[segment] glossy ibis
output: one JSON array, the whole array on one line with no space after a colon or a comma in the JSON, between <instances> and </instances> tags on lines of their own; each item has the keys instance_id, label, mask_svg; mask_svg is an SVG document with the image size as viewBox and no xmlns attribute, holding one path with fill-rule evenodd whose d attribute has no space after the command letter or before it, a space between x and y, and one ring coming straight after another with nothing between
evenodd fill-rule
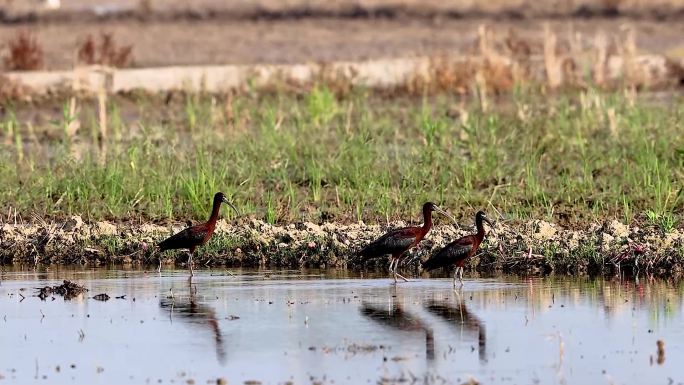
<instances>
[{"instance_id":1,"label":"glossy ibis","mask_svg":"<svg viewBox=\"0 0 684 385\"><path fill-rule=\"evenodd\" d=\"M389 273L393 275L395 283L398 277L408 282L406 278L397 273L398 264L407 250L415 246L422 240L432 227L432 212L436 211L446 216L456 223L455 219L446 211L440 208L432 202L426 202L423 206L423 212L424 222L422 226L400 228L389 232L385 234L362 249L358 254L363 262L375 258L390 255Z\"/></svg>"},{"instance_id":2,"label":"glossy ibis","mask_svg":"<svg viewBox=\"0 0 684 385\"><path fill-rule=\"evenodd\" d=\"M454 288L456 285L457 273L459 281L463 284L462 276L463 274L463 267L467 259L473 256L476 252L485 235L483 221L487 222L491 227L493 224L486 216L484 212L480 211L476 214L475 221L477 230L477 234L468 235L458 239L450 243L427 260L421 263L423 269L427 271L446 266L456 265L456 269L454 273Z\"/></svg>"},{"instance_id":3,"label":"glossy ibis","mask_svg":"<svg viewBox=\"0 0 684 385\"><path fill-rule=\"evenodd\" d=\"M206 243L213 235L218 218L221 204L224 203L228 204L235 212L239 214L234 205L228 201L226 197L221 191L214 195L212 212L208 221L204 223L189 227L177 233L163 241L157 244L159 252L174 249L189 249L188 265L190 270L191 276L193 275L192 262L192 257L196 248ZM161 258L160 258L158 271L161 271Z\"/></svg>"}]
</instances>

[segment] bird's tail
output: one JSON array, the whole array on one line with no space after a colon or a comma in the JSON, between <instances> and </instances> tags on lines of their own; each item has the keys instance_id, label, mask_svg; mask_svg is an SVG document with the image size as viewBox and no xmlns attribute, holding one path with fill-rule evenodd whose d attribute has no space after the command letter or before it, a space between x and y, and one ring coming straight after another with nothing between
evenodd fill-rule
<instances>
[{"instance_id":1,"label":"bird's tail","mask_svg":"<svg viewBox=\"0 0 684 385\"><path fill-rule=\"evenodd\" d=\"M423 271L428 271L433 270L439 267L439 266L434 259L429 259L424 261L423 262L422 260L420 264Z\"/></svg>"},{"instance_id":2,"label":"bird's tail","mask_svg":"<svg viewBox=\"0 0 684 385\"><path fill-rule=\"evenodd\" d=\"M141 246L138 250L136 250L131 253L119 256L120 258L124 258L133 256L137 254L142 253L148 250L149 248L146 243L143 242ZM152 255L159 251L161 251L161 249L159 245L154 245L152 248Z\"/></svg>"},{"instance_id":3,"label":"bird's tail","mask_svg":"<svg viewBox=\"0 0 684 385\"><path fill-rule=\"evenodd\" d=\"M348 260L349 263L354 264L359 264L364 262L365 258L363 253L363 249L359 249L354 251Z\"/></svg>"}]
</instances>

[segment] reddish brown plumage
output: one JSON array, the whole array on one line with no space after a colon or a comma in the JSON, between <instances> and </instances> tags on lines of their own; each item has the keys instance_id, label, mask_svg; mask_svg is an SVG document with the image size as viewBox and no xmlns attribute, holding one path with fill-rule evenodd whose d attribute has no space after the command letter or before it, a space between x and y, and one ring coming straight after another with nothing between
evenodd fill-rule
<instances>
[{"instance_id":1,"label":"reddish brown plumage","mask_svg":"<svg viewBox=\"0 0 684 385\"><path fill-rule=\"evenodd\" d=\"M477 234L468 235L458 239L450 243L427 260L421 263L423 269L427 271L442 267L455 266L462 269L467 259L475 255L479 246L483 240L485 235L485 230L483 224L483 220L492 225L492 224L486 217L484 212L480 211L476 215L475 221L477 230Z\"/></svg>"},{"instance_id":2,"label":"reddish brown plumage","mask_svg":"<svg viewBox=\"0 0 684 385\"><path fill-rule=\"evenodd\" d=\"M209 241L213 234L215 229L219 214L221 203L226 203L234 209L237 214L237 209L230 203L222 192L215 193L213 201L213 206L210 218L207 222L186 228L161 242L157 245L160 251L176 249L188 249L190 254L188 263L192 273L191 259L194 252L197 247L202 245ZM161 268L161 259L160 266Z\"/></svg>"},{"instance_id":3,"label":"reddish brown plumage","mask_svg":"<svg viewBox=\"0 0 684 385\"><path fill-rule=\"evenodd\" d=\"M391 255L390 272L395 274L396 281L396 265L403 256L406 251L415 246L423 239L430 230L432 226L432 212L437 211L453 219L447 212L441 209L431 202L428 202L423 205L423 214L424 222L422 226L408 227L393 230L385 234L365 247L358 253L363 261L387 255Z\"/></svg>"}]
</instances>

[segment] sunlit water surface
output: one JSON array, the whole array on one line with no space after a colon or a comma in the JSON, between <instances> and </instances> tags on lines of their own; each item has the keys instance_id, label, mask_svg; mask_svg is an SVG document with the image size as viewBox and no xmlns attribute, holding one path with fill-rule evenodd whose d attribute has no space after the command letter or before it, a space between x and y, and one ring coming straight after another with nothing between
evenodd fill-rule
<instances>
[{"instance_id":1,"label":"sunlit water surface","mask_svg":"<svg viewBox=\"0 0 684 385\"><path fill-rule=\"evenodd\" d=\"M52 270L44 271L4 271L0 285L0 383L103 384L148 383L205 384L223 378L230 384L257 381L264 383L374 384L379 383L460 383L473 379L482 383L527 384L678 384L684 382L684 314L682 310L684 283L642 279L638 281L595 279L498 277L493 279L467 279L461 291L455 292L449 279L422 279L393 286L388 279L366 279L343 271L201 271L189 282L186 271L167 271L159 275L136 271L92 270ZM65 277L85 285L90 292L69 301L59 296L42 300L34 295L36 287L59 284ZM106 292L111 298L100 302L90 297ZM658 353L657 340L664 341L664 352Z\"/></svg>"}]
</instances>

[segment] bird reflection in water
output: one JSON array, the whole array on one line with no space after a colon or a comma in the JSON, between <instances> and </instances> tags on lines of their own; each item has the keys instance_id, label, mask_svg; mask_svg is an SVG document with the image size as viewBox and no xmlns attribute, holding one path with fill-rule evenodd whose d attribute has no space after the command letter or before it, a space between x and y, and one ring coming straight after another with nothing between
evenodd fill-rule
<instances>
[{"instance_id":1,"label":"bird reflection in water","mask_svg":"<svg viewBox=\"0 0 684 385\"><path fill-rule=\"evenodd\" d=\"M418 318L406 311L398 304L393 302L388 309L373 305L363 302L360 309L361 314L387 327L402 331L407 331L412 332L416 331L425 333L425 349L427 360L434 360L434 339L433 330L427 326Z\"/></svg>"},{"instance_id":2,"label":"bird reflection in water","mask_svg":"<svg viewBox=\"0 0 684 385\"><path fill-rule=\"evenodd\" d=\"M161 295L160 306L161 309L169 312L169 316L172 320L179 319L180 321L199 328L207 329L212 333L216 349L217 360L224 365L226 361L226 353L221 332L214 308L206 304L199 303L196 298L195 290L190 287L190 293L189 297L177 297L167 298L165 294Z\"/></svg>"},{"instance_id":3,"label":"bird reflection in water","mask_svg":"<svg viewBox=\"0 0 684 385\"><path fill-rule=\"evenodd\" d=\"M447 301L440 301L430 300L425 303L425 308L431 313L442 318L455 326L459 331L463 331L470 335L477 336L478 344L478 352L479 358L482 363L486 362L486 330L483 322L467 308L465 301L461 300L455 305Z\"/></svg>"}]
</instances>

